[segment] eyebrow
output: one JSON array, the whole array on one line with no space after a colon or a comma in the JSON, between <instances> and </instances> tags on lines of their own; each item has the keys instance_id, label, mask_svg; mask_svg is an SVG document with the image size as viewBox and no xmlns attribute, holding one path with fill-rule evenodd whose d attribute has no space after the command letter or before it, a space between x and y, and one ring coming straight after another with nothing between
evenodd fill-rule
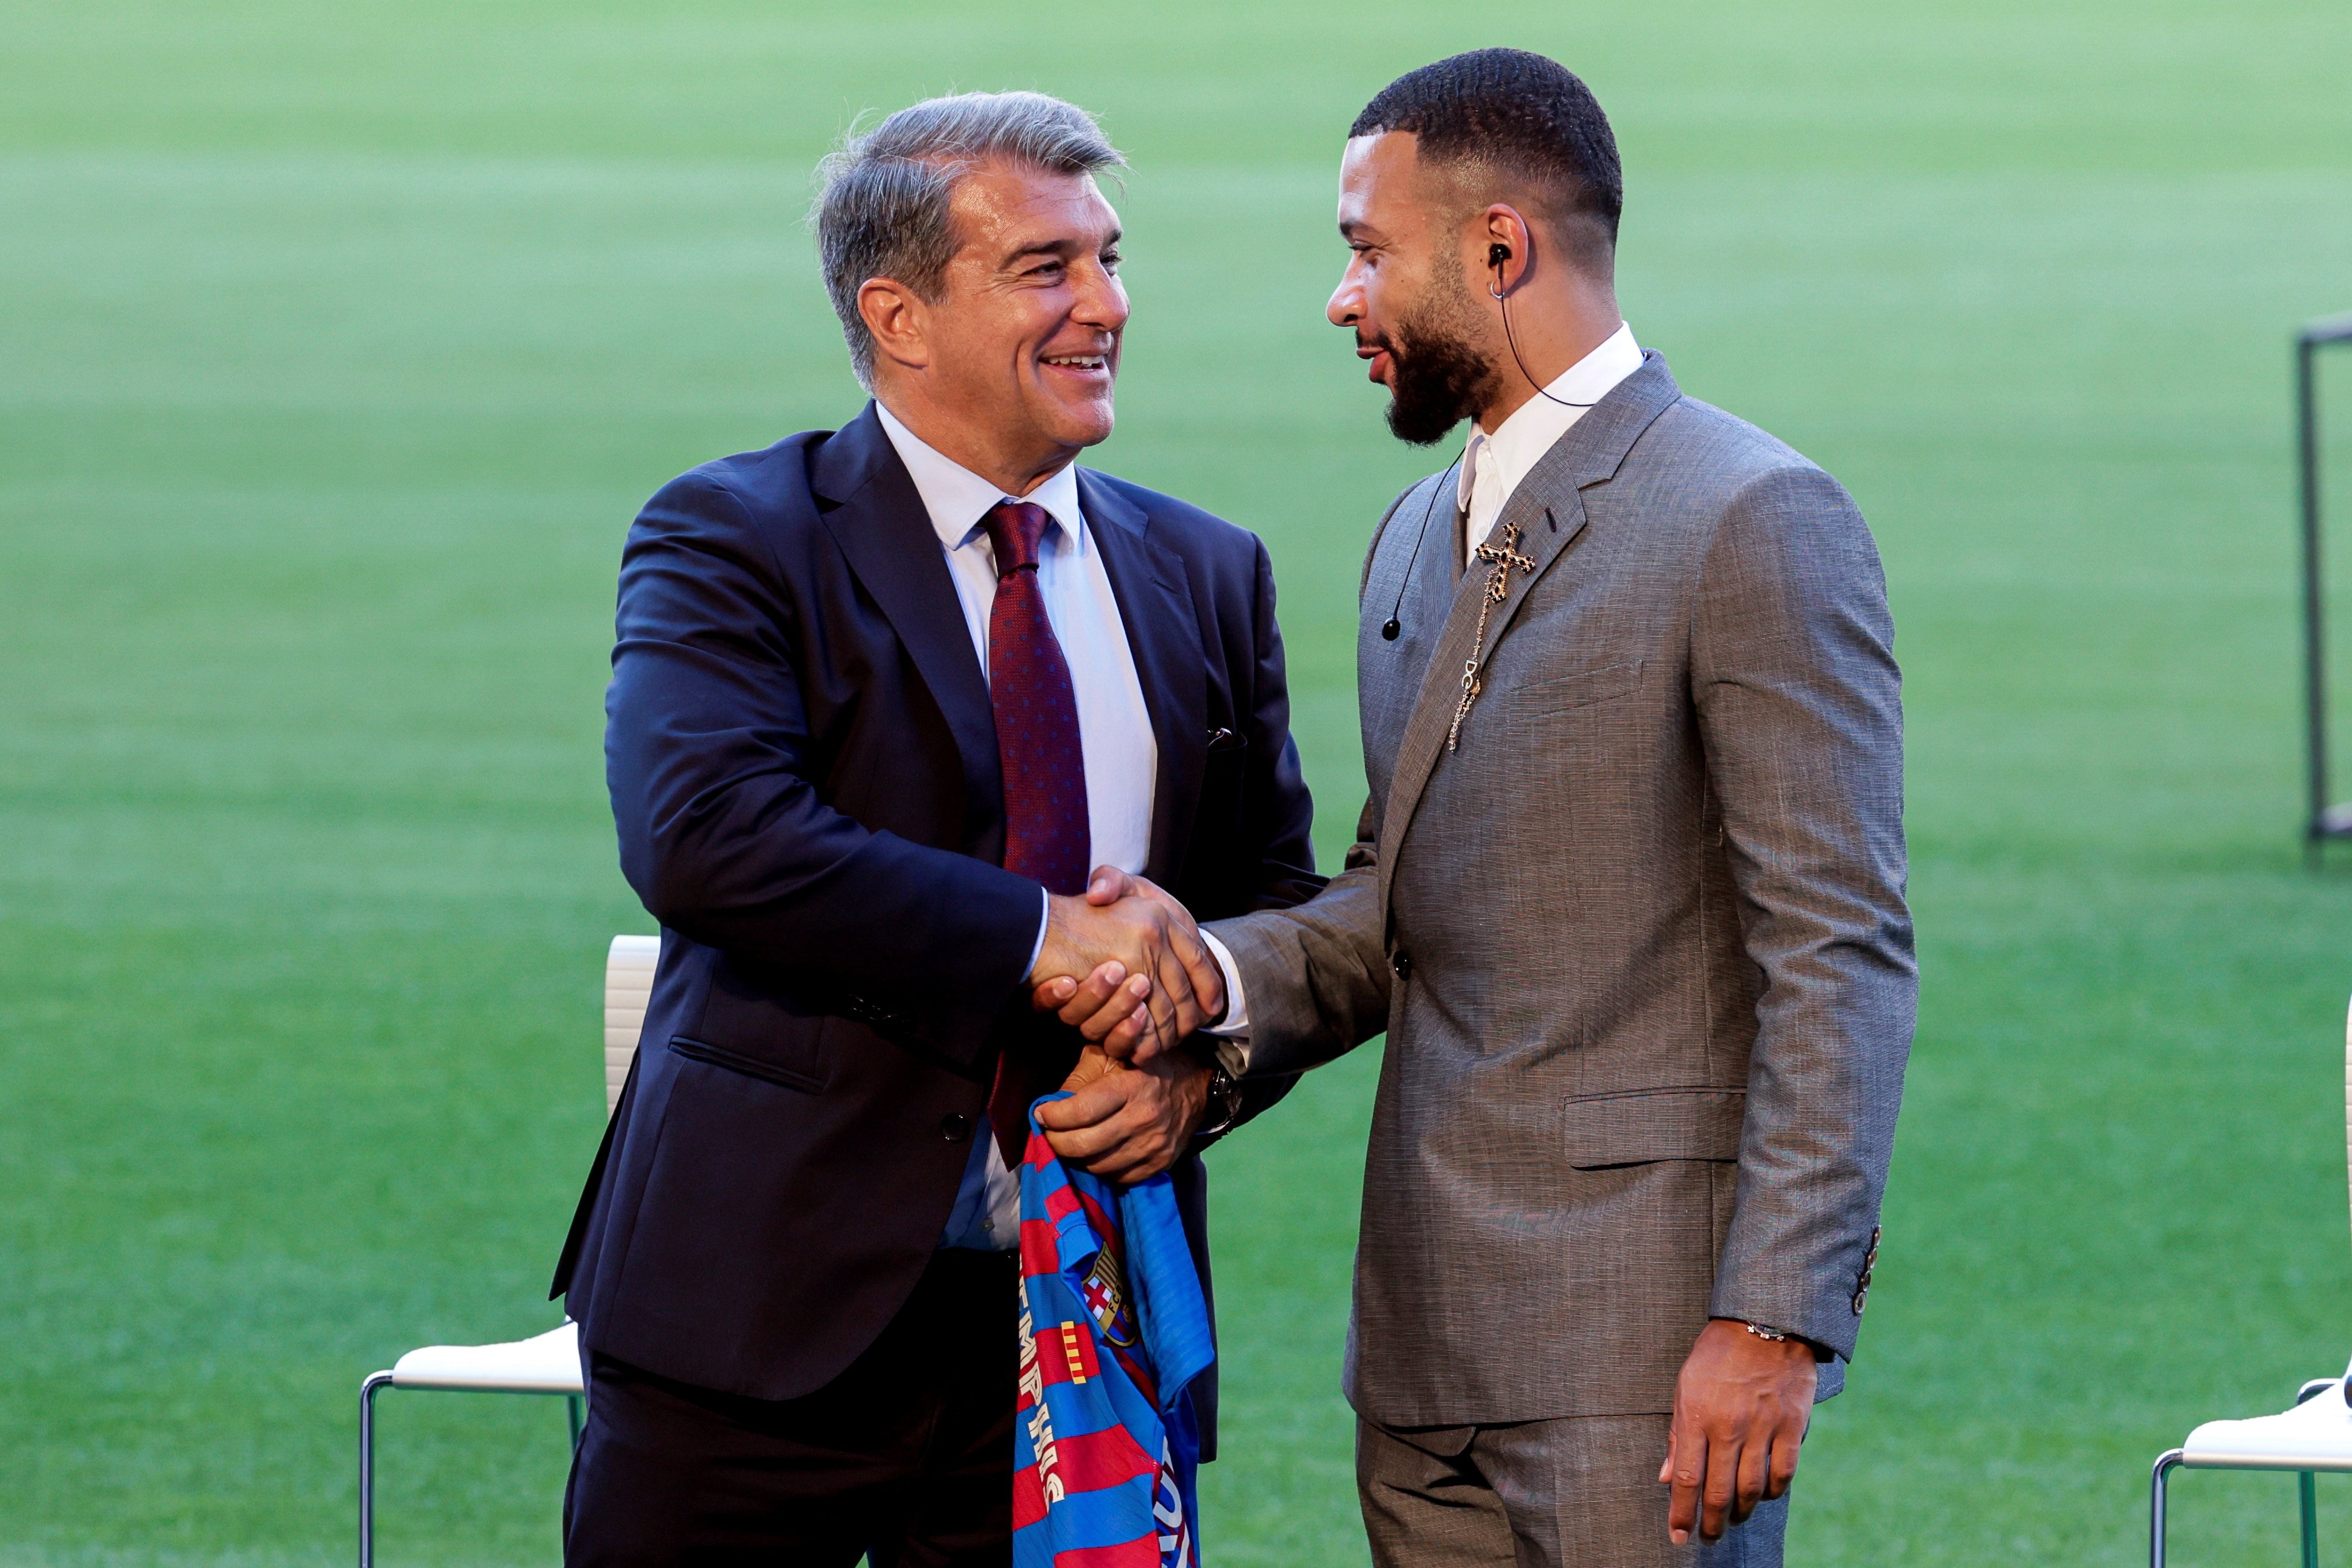
<instances>
[{"instance_id":1,"label":"eyebrow","mask_svg":"<svg viewBox=\"0 0 2352 1568\"><path fill-rule=\"evenodd\" d=\"M1083 247L1077 240L1057 240L1039 243L1025 247L1009 254L1004 259L1004 265L1011 265L1029 258L1040 256L1059 256ZM1123 230L1114 228L1102 241L1102 247L1106 248L1118 243L1123 237Z\"/></svg>"}]
</instances>

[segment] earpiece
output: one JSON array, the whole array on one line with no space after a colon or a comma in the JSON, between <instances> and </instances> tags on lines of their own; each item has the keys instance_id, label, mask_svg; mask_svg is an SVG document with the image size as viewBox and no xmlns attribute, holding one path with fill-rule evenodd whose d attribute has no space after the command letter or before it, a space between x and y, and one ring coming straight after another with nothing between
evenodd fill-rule
<instances>
[{"instance_id":1,"label":"earpiece","mask_svg":"<svg viewBox=\"0 0 2352 1568\"><path fill-rule=\"evenodd\" d=\"M1517 346L1509 318L1507 295L1502 285L1502 268L1511 258L1510 247L1499 241L1489 245L1488 266L1496 273L1489 292L1501 303L1501 317L1505 335L1515 363L1523 375L1536 390L1538 395L1560 405L1577 408L1590 408L1593 404L1573 402L1553 395L1529 374Z\"/></svg>"}]
</instances>

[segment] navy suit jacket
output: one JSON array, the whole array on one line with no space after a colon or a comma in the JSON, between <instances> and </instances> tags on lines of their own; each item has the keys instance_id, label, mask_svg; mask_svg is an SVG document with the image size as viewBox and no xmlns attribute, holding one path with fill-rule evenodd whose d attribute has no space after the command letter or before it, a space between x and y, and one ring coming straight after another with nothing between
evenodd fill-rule
<instances>
[{"instance_id":1,"label":"navy suit jacket","mask_svg":"<svg viewBox=\"0 0 2352 1568\"><path fill-rule=\"evenodd\" d=\"M662 928L661 957L634 1068L599 1151L554 1279L592 1352L708 1389L773 1400L814 1392L843 1372L898 1311L939 1244L1005 1041L1049 1035L1074 1058L1076 1035L1030 1013L1025 979L1043 907L1038 883L1004 870L1002 784L989 694L936 532L871 405L839 433L813 432L698 468L658 491L632 527L623 557L605 752L623 871ZM1117 597L1158 746L1148 874L1204 920L1301 902L1318 889L1267 555L1255 536L1171 498L1081 469L1080 500ZM1194 1152L1174 1173L1205 1280L1204 1175Z\"/></svg>"}]
</instances>

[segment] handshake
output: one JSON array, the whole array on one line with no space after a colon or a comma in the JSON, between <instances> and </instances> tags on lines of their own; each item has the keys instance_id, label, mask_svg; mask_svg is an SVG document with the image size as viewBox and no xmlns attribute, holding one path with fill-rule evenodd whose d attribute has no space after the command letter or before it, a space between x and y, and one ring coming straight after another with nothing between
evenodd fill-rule
<instances>
[{"instance_id":1,"label":"handshake","mask_svg":"<svg viewBox=\"0 0 2352 1568\"><path fill-rule=\"evenodd\" d=\"M1146 879L1105 865L1096 868L1083 895L1051 895L1045 936L1030 977L1035 1008L1055 1014L1111 1060L1142 1068L1173 1048L1184 1037L1223 1016L1225 1006L1222 970L1181 903Z\"/></svg>"},{"instance_id":2,"label":"handshake","mask_svg":"<svg viewBox=\"0 0 2352 1568\"><path fill-rule=\"evenodd\" d=\"M1206 1104L1211 1070L1193 1054L1174 1049L1187 1036L1223 1016L1226 1005L1221 968L1185 907L1149 880L1107 866L1097 868L1084 895L1051 895L1045 937L1030 977L1034 1006L1077 1028L1087 1043L1076 1068L1063 1086L1070 1097L1039 1107L1036 1120L1059 1157L1109 1180L1130 1184L1164 1171L1186 1148Z\"/></svg>"}]
</instances>

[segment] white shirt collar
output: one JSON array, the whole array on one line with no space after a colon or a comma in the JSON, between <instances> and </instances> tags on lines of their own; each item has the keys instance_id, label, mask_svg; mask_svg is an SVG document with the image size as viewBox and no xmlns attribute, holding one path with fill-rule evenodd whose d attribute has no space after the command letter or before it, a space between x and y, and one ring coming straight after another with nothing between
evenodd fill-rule
<instances>
[{"instance_id":1,"label":"white shirt collar","mask_svg":"<svg viewBox=\"0 0 2352 1568\"><path fill-rule=\"evenodd\" d=\"M1084 525L1074 464L1065 465L1024 498L1010 498L992 482L961 466L925 443L877 400L875 405L881 425L908 472L944 549L953 552L979 537L985 514L1003 500L1018 499L1043 507L1060 527L1048 529L1040 549L1076 552L1084 550Z\"/></svg>"},{"instance_id":2,"label":"white shirt collar","mask_svg":"<svg viewBox=\"0 0 2352 1568\"><path fill-rule=\"evenodd\" d=\"M1642 352L1627 324L1622 321L1615 331L1544 389L1550 396L1532 396L1490 434L1474 423L1457 479L1458 506L1465 511L1471 505L1481 449L1490 449L1505 495L1515 489L1521 479L1582 416L1586 408L1564 406L1551 398L1580 405L1594 404L1643 364Z\"/></svg>"}]
</instances>

